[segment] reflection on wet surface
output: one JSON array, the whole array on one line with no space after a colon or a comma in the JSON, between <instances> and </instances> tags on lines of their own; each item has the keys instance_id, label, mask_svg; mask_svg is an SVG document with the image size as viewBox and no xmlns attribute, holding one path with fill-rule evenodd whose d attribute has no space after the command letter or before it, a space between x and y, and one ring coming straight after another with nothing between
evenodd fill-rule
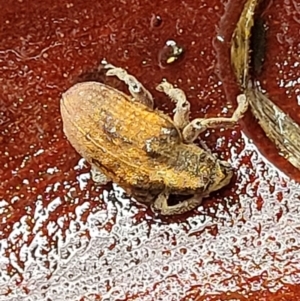
<instances>
[{"instance_id":1,"label":"reflection on wet surface","mask_svg":"<svg viewBox=\"0 0 300 301\"><path fill-rule=\"evenodd\" d=\"M297 300L300 269L298 233L300 216L298 173L281 158L249 113L240 127L230 130L207 131L202 137L210 148L222 158L231 161L237 173L231 184L208 199L193 213L181 217L164 219L153 215L150 210L128 199L120 188L113 184L102 187L94 185L90 178L89 167L70 146L63 135L59 109L60 94L76 82L81 75L95 69L103 57L117 65L128 66L154 95L157 107L170 113L174 107L171 102L154 90L163 77L178 85L186 91L193 109L192 116L230 116L236 106L235 99L238 89L229 66L229 47L231 35L242 8L236 1L195 2L190 0L175 6L173 0L158 4L154 1L140 4L135 1L122 3L77 1L65 3L49 1L24 3L8 0L0 12L1 25L0 72L0 178L0 238L0 300L135 300L192 300L221 300L228 299L245 300L287 298ZM300 120L297 99L299 95L299 37L297 27L300 17L296 1L274 1L264 14L268 24L266 67L259 78L263 88L269 91L270 98L299 124ZM184 60L161 69L158 64L158 54L167 40L174 40L185 49ZM158 16L162 21L156 26L152 16Z\"/></svg>"}]
</instances>

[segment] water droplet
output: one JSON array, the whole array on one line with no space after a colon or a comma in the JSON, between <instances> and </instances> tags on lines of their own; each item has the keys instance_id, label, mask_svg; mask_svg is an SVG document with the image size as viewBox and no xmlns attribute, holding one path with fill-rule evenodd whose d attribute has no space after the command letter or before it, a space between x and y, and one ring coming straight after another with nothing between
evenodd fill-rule
<instances>
[{"instance_id":1,"label":"water droplet","mask_svg":"<svg viewBox=\"0 0 300 301\"><path fill-rule=\"evenodd\" d=\"M179 45L173 40L168 40L163 48L159 51L158 58L159 64L161 68L166 68L168 64L169 65L172 64L177 61L181 58L183 57L184 51L183 47Z\"/></svg>"},{"instance_id":2,"label":"water droplet","mask_svg":"<svg viewBox=\"0 0 300 301\"><path fill-rule=\"evenodd\" d=\"M160 16L158 15L153 14L151 18L150 25L152 28L157 27L158 27L162 24L162 20Z\"/></svg>"}]
</instances>

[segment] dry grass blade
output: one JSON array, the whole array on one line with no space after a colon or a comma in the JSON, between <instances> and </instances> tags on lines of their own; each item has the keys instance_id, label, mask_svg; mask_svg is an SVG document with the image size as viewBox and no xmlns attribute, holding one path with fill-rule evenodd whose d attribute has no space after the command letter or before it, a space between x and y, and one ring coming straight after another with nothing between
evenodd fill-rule
<instances>
[{"instance_id":1,"label":"dry grass blade","mask_svg":"<svg viewBox=\"0 0 300 301\"><path fill-rule=\"evenodd\" d=\"M296 123L277 106L265 95L259 91L255 89L247 89L245 92L249 101L253 115L257 118L260 125L263 129L266 134L272 142L276 144L282 155L292 164L300 170L300 126Z\"/></svg>"},{"instance_id":2,"label":"dry grass blade","mask_svg":"<svg viewBox=\"0 0 300 301\"><path fill-rule=\"evenodd\" d=\"M250 59L249 55L250 47L250 42L251 30L254 24L254 16L255 10L260 1L258 0L250 0L246 2L246 3L239 19L232 37L231 46L231 63L241 88L244 89L246 88L249 80L249 67Z\"/></svg>"},{"instance_id":3,"label":"dry grass blade","mask_svg":"<svg viewBox=\"0 0 300 301\"><path fill-rule=\"evenodd\" d=\"M232 37L231 50L231 62L237 79L241 89L247 96L253 115L257 118L259 123L268 137L277 147L285 158L293 165L300 170L300 126L271 101L268 97L258 90L258 88L252 87L251 80L249 77L250 55L250 40L254 23L254 19L257 8L261 1L259 0L248 0L244 7Z\"/></svg>"}]
</instances>

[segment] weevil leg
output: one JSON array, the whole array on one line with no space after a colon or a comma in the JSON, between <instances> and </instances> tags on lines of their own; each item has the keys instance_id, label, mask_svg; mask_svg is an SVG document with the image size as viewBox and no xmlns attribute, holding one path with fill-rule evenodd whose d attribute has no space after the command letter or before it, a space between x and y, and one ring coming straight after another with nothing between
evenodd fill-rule
<instances>
[{"instance_id":1,"label":"weevil leg","mask_svg":"<svg viewBox=\"0 0 300 301\"><path fill-rule=\"evenodd\" d=\"M152 206L154 210L160 212L161 215L171 215L182 214L186 212L190 211L200 205L202 201L202 195L198 195L196 194L190 198L187 199L177 204L172 206L168 205L169 191L165 190L161 193L160 193L154 202Z\"/></svg>"},{"instance_id":2,"label":"weevil leg","mask_svg":"<svg viewBox=\"0 0 300 301\"><path fill-rule=\"evenodd\" d=\"M100 185L106 185L109 181L110 183L110 179L103 173L102 172L96 165L92 164L91 165L91 176L93 181Z\"/></svg>"},{"instance_id":3,"label":"weevil leg","mask_svg":"<svg viewBox=\"0 0 300 301\"><path fill-rule=\"evenodd\" d=\"M149 107L149 108L153 108L154 102L153 103L153 98L150 92L132 75L128 74L126 70L108 63L104 65L104 68L109 70L106 73L107 76L115 76L119 78L119 79L127 84L129 91L133 97L135 101L137 101Z\"/></svg>"},{"instance_id":4,"label":"weevil leg","mask_svg":"<svg viewBox=\"0 0 300 301\"><path fill-rule=\"evenodd\" d=\"M189 122L190 108L190 104L188 100L186 98L184 91L178 88L174 88L173 85L166 81L164 81L155 88L159 91L163 92L170 97L170 99L176 103L176 107L174 110L174 114L175 112L173 119L175 124L179 129L183 129Z\"/></svg>"},{"instance_id":5,"label":"weevil leg","mask_svg":"<svg viewBox=\"0 0 300 301\"><path fill-rule=\"evenodd\" d=\"M227 117L203 118L197 118L191 121L183 130L183 137L186 143L192 143L198 136L201 133L207 129L212 128L227 127L231 127L235 125L238 121L238 120L242 118L248 107L248 102L245 94L241 94L237 96L238 107L233 114L232 117Z\"/></svg>"}]
</instances>

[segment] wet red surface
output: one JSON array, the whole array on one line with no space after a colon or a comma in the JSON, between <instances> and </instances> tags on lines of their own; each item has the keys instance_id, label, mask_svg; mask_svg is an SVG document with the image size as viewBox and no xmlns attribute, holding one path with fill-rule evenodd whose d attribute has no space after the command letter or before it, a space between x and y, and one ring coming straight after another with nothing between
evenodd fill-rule
<instances>
[{"instance_id":1,"label":"wet red surface","mask_svg":"<svg viewBox=\"0 0 300 301\"><path fill-rule=\"evenodd\" d=\"M63 136L59 107L60 94L79 80L96 76L95 71L103 57L117 66L126 67L153 93L157 107L169 113L173 107L170 101L154 90L163 77L185 89L193 108L192 117L199 116L229 115L234 111L238 90L229 67L229 40L241 9L241 1L187 1L177 4L172 1L142 3L138 1L74 1L62 3L58 1L28 2L9 0L1 4L0 53L0 186L1 241L0 254L0 300L245 300L299 300L300 286L299 231L300 225L298 172L279 156L249 113L239 127L232 130L209 131L203 135L207 143L220 157L230 160L236 169L236 176L230 185L205 201L203 205L189 215L163 220L124 196L122 190L115 185L97 187L91 181L88 168ZM263 15L268 25L266 62L260 80L272 99L300 123L299 109L299 4L295 1L273 0ZM173 40L184 49L184 55L173 64L158 62L167 40Z\"/></svg>"}]
</instances>

